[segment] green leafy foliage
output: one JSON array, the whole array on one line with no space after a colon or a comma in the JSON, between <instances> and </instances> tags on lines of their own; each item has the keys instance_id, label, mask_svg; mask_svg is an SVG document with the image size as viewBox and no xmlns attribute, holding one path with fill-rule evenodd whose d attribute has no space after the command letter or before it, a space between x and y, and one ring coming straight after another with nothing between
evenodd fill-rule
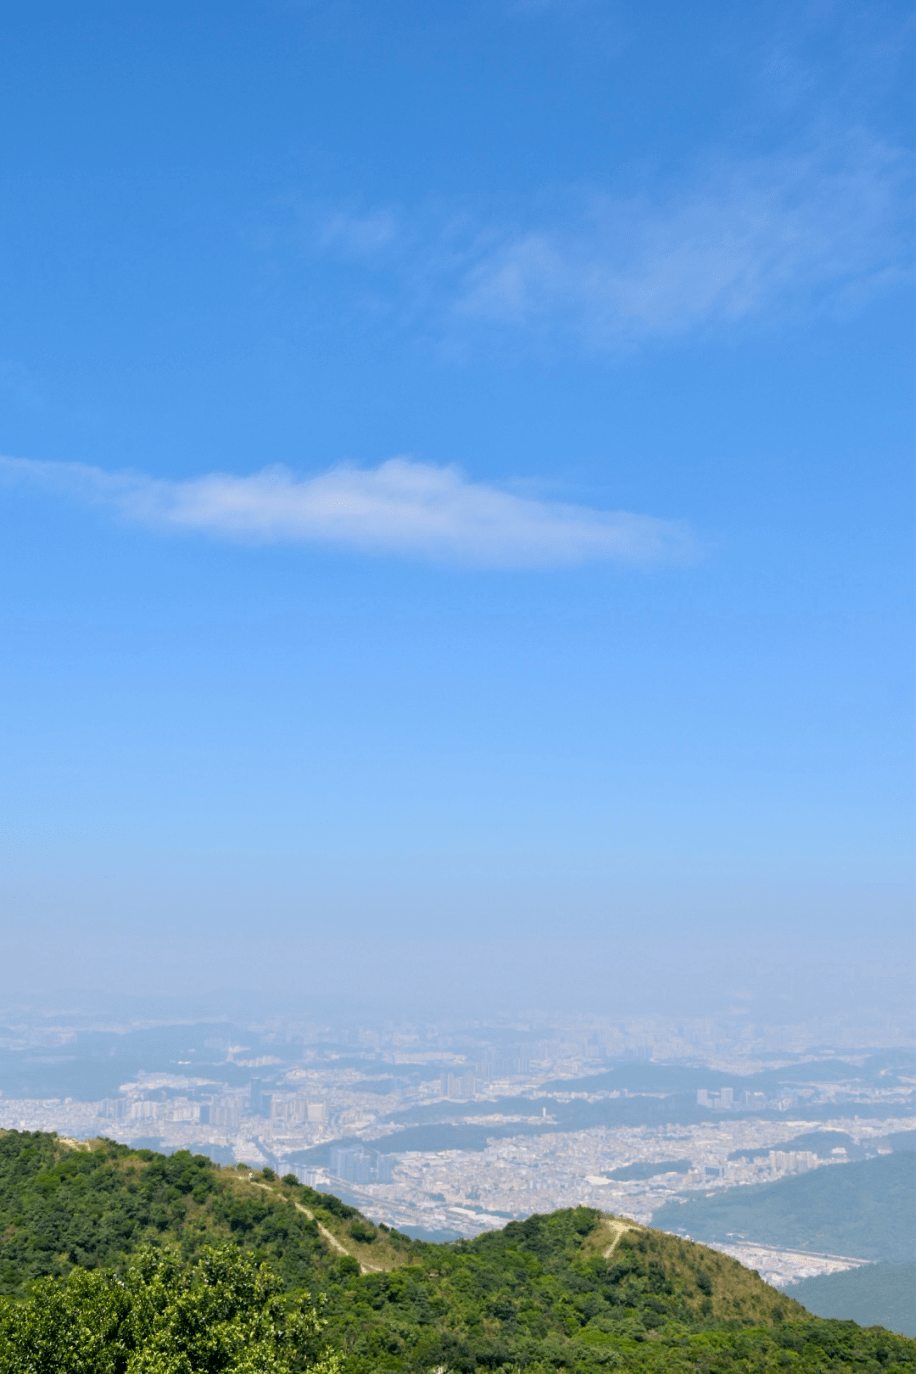
<instances>
[{"instance_id":1,"label":"green leafy foliage","mask_svg":"<svg viewBox=\"0 0 916 1374\"><path fill-rule=\"evenodd\" d=\"M119 1266L141 1246L176 1247L188 1259L207 1246L231 1243L270 1262L288 1288L307 1288L327 1265L327 1252L314 1223L283 1196L253 1186L235 1171L217 1169L208 1158L181 1150L170 1157L105 1141L93 1149L71 1149L51 1134L11 1132L0 1134L0 1293L22 1293L33 1278L66 1274L75 1267Z\"/></svg>"},{"instance_id":2,"label":"green leafy foliage","mask_svg":"<svg viewBox=\"0 0 916 1374\"><path fill-rule=\"evenodd\" d=\"M67 1279L43 1279L36 1284L31 1297L23 1304L6 1300L0 1312L0 1374L290 1374L311 1369L316 1374L334 1374L338 1366L334 1356L320 1357L320 1323L312 1307L281 1299L279 1279L234 1247L206 1248L196 1262L183 1262L176 1256L145 1248L137 1253L121 1279L102 1271L74 1270Z\"/></svg>"}]
</instances>

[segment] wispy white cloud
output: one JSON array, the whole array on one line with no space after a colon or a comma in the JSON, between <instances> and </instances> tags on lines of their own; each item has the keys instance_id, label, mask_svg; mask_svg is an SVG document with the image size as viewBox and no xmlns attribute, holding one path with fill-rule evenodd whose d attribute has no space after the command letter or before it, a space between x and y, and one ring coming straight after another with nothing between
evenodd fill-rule
<instances>
[{"instance_id":1,"label":"wispy white cloud","mask_svg":"<svg viewBox=\"0 0 916 1374\"><path fill-rule=\"evenodd\" d=\"M341 465L311 476L297 476L284 466L271 466L245 476L217 472L186 480L166 480L128 472L110 473L95 466L2 458L0 474L8 483L24 484L100 506L155 530L203 533L218 538L263 543L316 543L367 552L488 566L563 565L599 560L644 564L683 559L695 552L696 543L687 526L681 522L539 498L529 492L470 480L459 469L395 457L374 468Z\"/></svg>"},{"instance_id":2,"label":"wispy white cloud","mask_svg":"<svg viewBox=\"0 0 916 1374\"><path fill-rule=\"evenodd\" d=\"M579 222L511 234L470 267L453 309L466 315L515 326L568 325L599 347L734 323L774 311L810 310L854 292L859 298L903 273L906 259L900 216L905 163L896 152L863 139L859 146L831 159L825 152L722 169L699 189L661 204L595 198Z\"/></svg>"},{"instance_id":3,"label":"wispy white cloud","mask_svg":"<svg viewBox=\"0 0 916 1374\"><path fill-rule=\"evenodd\" d=\"M318 238L320 246L335 250L344 256L352 256L359 259L385 252L399 239L401 226L394 212L388 207L365 214L355 214L340 210L329 214L319 229Z\"/></svg>"},{"instance_id":4,"label":"wispy white cloud","mask_svg":"<svg viewBox=\"0 0 916 1374\"><path fill-rule=\"evenodd\" d=\"M399 310L451 340L487 329L529 338L575 337L593 349L628 349L649 341L732 327L739 323L848 308L909 274L911 257L909 202L910 162L902 152L863 133L846 131L841 142L812 139L793 152L754 159L711 161L678 186L657 193L619 197L578 190L554 200L551 210L513 223L487 222L467 211L384 209L360 213L339 210L328 215L313 237L316 247L358 262L378 278L389 277Z\"/></svg>"}]
</instances>

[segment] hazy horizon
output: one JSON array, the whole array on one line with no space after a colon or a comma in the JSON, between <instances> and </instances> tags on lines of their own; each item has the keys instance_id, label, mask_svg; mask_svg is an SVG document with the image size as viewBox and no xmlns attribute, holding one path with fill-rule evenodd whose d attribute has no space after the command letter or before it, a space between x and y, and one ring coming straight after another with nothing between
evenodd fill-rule
<instances>
[{"instance_id":1,"label":"hazy horizon","mask_svg":"<svg viewBox=\"0 0 916 1374\"><path fill-rule=\"evenodd\" d=\"M568 0L425 5L399 0L146 8L127 16L93 0L76 12L54 1L0 19L6 205L0 232L0 641L2 998L84 988L109 996L326 995L472 1016L507 1007L904 1026L912 1018L915 965L913 865L911 23L903 4L681 8Z\"/></svg>"}]
</instances>

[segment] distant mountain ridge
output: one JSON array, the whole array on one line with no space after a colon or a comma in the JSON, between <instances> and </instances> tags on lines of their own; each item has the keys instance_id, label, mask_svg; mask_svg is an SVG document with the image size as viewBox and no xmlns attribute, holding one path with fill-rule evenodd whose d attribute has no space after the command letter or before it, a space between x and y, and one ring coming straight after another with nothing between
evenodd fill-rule
<instances>
[{"instance_id":1,"label":"distant mountain ridge","mask_svg":"<svg viewBox=\"0 0 916 1374\"><path fill-rule=\"evenodd\" d=\"M665 1205L653 1214L653 1224L704 1242L749 1241L795 1249L808 1249L870 1260L905 1263L916 1259L916 1153L905 1150L851 1163L825 1166L767 1184L740 1187Z\"/></svg>"},{"instance_id":2,"label":"distant mountain ridge","mask_svg":"<svg viewBox=\"0 0 916 1374\"><path fill-rule=\"evenodd\" d=\"M894 1264L882 1262L804 1280L788 1287L784 1290L815 1314L827 1318L851 1319L864 1326L878 1325L907 1336L916 1337L916 1263Z\"/></svg>"}]
</instances>

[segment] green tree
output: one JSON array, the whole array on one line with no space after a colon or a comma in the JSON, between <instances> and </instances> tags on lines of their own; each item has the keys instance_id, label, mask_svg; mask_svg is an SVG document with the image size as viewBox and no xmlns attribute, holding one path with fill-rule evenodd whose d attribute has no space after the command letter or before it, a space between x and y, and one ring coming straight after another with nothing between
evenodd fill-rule
<instances>
[{"instance_id":1,"label":"green tree","mask_svg":"<svg viewBox=\"0 0 916 1374\"><path fill-rule=\"evenodd\" d=\"M280 1280L234 1247L207 1248L194 1263L184 1263L174 1254L145 1248L135 1256L123 1279L98 1271L75 1270L67 1279L41 1279L25 1303L6 1302L0 1312L0 1374L303 1374L337 1374L336 1357L321 1353L321 1323L311 1306L282 1297Z\"/></svg>"}]
</instances>

